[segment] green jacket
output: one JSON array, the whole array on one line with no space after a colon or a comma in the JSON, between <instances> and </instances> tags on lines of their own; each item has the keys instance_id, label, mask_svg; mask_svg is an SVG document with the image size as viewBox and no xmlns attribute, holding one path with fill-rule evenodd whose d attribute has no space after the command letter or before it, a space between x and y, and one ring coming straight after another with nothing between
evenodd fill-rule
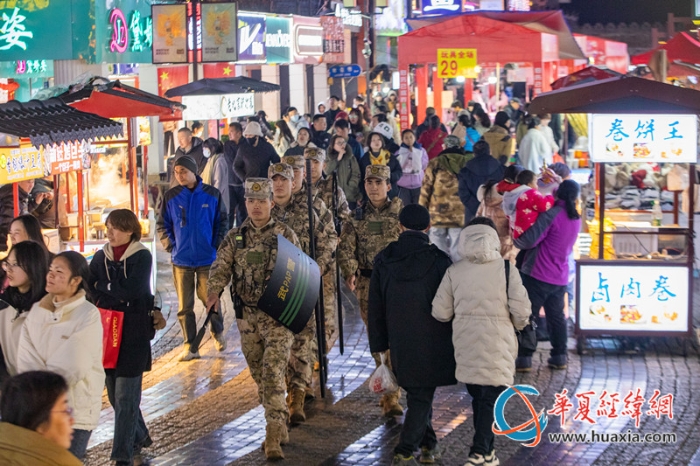
<instances>
[{"instance_id":1,"label":"green jacket","mask_svg":"<svg viewBox=\"0 0 700 466\"><path fill-rule=\"evenodd\" d=\"M17 466L82 466L81 462L67 450L45 438L37 432L0 421L0 465Z\"/></svg>"}]
</instances>

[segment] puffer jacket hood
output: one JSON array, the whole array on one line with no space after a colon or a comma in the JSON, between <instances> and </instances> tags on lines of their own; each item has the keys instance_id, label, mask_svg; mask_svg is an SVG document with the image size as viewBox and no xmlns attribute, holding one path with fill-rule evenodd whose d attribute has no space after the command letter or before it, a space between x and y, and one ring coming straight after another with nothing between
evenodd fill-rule
<instances>
[{"instance_id":1,"label":"puffer jacket hood","mask_svg":"<svg viewBox=\"0 0 700 466\"><path fill-rule=\"evenodd\" d=\"M471 225L464 229L460 234L458 246L458 252L462 258L466 259L475 264L482 264L496 260L500 260L501 256L500 252L501 244L496 230L487 225Z\"/></svg>"},{"instance_id":2,"label":"puffer jacket hood","mask_svg":"<svg viewBox=\"0 0 700 466\"><path fill-rule=\"evenodd\" d=\"M527 191L532 188L526 185L520 185L519 187L509 192L504 193L503 198L503 203L502 207L504 212L509 218L513 218L516 210L516 204L518 199L521 194Z\"/></svg>"}]
</instances>

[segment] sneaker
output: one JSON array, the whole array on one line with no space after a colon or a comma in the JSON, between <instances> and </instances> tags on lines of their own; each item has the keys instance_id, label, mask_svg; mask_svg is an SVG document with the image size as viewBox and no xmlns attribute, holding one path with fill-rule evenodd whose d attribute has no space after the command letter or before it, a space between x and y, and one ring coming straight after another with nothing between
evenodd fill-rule
<instances>
[{"instance_id":1,"label":"sneaker","mask_svg":"<svg viewBox=\"0 0 700 466\"><path fill-rule=\"evenodd\" d=\"M418 462L416 460L413 456L404 456L400 454L396 454L393 458L393 460L391 464L392 466L396 465L407 466L418 466Z\"/></svg>"},{"instance_id":2,"label":"sneaker","mask_svg":"<svg viewBox=\"0 0 700 466\"><path fill-rule=\"evenodd\" d=\"M464 466L472 466L485 465L486 463L485 457L483 455L476 453L471 453L468 458L468 460L465 464Z\"/></svg>"},{"instance_id":3,"label":"sneaker","mask_svg":"<svg viewBox=\"0 0 700 466\"><path fill-rule=\"evenodd\" d=\"M441 450L437 444L432 450L427 447L421 447L421 453L418 461L422 464L432 464L441 459Z\"/></svg>"},{"instance_id":4,"label":"sneaker","mask_svg":"<svg viewBox=\"0 0 700 466\"><path fill-rule=\"evenodd\" d=\"M492 450L490 453L484 456L486 466L499 466L500 462L498 458L497 458L495 454L495 450Z\"/></svg>"},{"instance_id":5,"label":"sneaker","mask_svg":"<svg viewBox=\"0 0 700 466\"><path fill-rule=\"evenodd\" d=\"M227 342L224 334L223 335L223 332L216 334L212 333L212 335L217 351L222 352L226 350L227 346Z\"/></svg>"},{"instance_id":6,"label":"sneaker","mask_svg":"<svg viewBox=\"0 0 700 466\"><path fill-rule=\"evenodd\" d=\"M557 355L553 356L548 359L548 366L552 369L558 370L562 370L567 368L567 357L564 353L564 355Z\"/></svg>"},{"instance_id":7,"label":"sneaker","mask_svg":"<svg viewBox=\"0 0 700 466\"><path fill-rule=\"evenodd\" d=\"M178 360L180 362L186 362L195 359L200 359L200 355L198 351L193 353L188 349L190 348L186 348L181 354Z\"/></svg>"},{"instance_id":8,"label":"sneaker","mask_svg":"<svg viewBox=\"0 0 700 466\"><path fill-rule=\"evenodd\" d=\"M515 362L516 366L516 372L529 372L531 371L532 361L532 357L517 357Z\"/></svg>"}]
</instances>

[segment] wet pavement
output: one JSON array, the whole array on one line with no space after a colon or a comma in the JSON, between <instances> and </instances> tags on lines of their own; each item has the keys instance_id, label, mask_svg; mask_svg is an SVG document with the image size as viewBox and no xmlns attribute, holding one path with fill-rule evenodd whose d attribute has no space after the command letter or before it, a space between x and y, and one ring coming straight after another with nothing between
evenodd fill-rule
<instances>
[{"instance_id":1,"label":"wet pavement","mask_svg":"<svg viewBox=\"0 0 700 466\"><path fill-rule=\"evenodd\" d=\"M571 338L568 369L554 372L547 367L548 344L540 344L530 373L516 375L516 384L534 385L541 395L528 397L537 411L552 408L556 395L566 388L574 406L561 426L558 416L551 416L541 443L531 449L502 436L496 436L495 448L502 465L700 465L700 354L697 340L660 338L629 340L590 340L588 352L580 356L575 352L575 341ZM154 444L143 452L153 465L254 465L267 463L260 447L265 433L262 407L258 404L257 391L242 354L231 302L226 296L223 306L228 349L223 354L216 351L208 333L203 342L200 360L178 363L182 339L176 316L177 307L168 255L158 250L159 295L168 324L153 340L154 369L144 375L142 409ZM403 418L383 418L377 397L368 391L367 380L375 367L354 296L344 290L343 297L345 313L345 352L340 356L337 343L329 355L329 373L325 400L318 397L307 405L307 422L290 430L290 444L284 447L286 458L277 465L390 465ZM474 432L470 397L464 385L438 388L434 405L434 425L443 452L442 465L464 465ZM661 395L673 394L673 419L642 414L638 428L628 414L614 418L592 416L596 424L574 419L578 406L575 394L617 392L623 397L638 390L647 403L657 389ZM676 443L552 443L547 433L589 433L593 430L598 433L675 433ZM104 395L99 427L92 433L86 465L108 465L113 431L113 412ZM505 416L512 427L532 418L523 401L512 400L506 405ZM700 280L695 280L695 303L700 303ZM196 309L200 326L205 316L200 302ZM700 311L695 311L695 327L700 328ZM597 398L590 404L595 412Z\"/></svg>"}]
</instances>

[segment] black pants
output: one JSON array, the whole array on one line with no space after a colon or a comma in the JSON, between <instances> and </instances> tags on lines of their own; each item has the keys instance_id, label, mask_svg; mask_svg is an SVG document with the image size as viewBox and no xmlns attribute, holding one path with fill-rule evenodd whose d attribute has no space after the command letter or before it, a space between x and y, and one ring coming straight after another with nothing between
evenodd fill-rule
<instances>
[{"instance_id":1,"label":"black pants","mask_svg":"<svg viewBox=\"0 0 700 466\"><path fill-rule=\"evenodd\" d=\"M494 409L495 403L498 397L506 388L505 386L497 386L466 384L467 389L472 399L472 403L475 432L472 446L470 449L470 454L475 453L483 455L487 455L494 450L494 440L495 436L492 430L492 426L494 421Z\"/></svg>"},{"instance_id":2,"label":"black pants","mask_svg":"<svg viewBox=\"0 0 700 466\"><path fill-rule=\"evenodd\" d=\"M412 388L404 387L407 393L407 411L405 415L403 427L400 436L399 444L395 447L395 453L405 456L411 456L415 450L421 447L426 447L432 450L437 444L437 438L431 422L432 416L432 403L436 387L416 387Z\"/></svg>"},{"instance_id":3,"label":"black pants","mask_svg":"<svg viewBox=\"0 0 700 466\"><path fill-rule=\"evenodd\" d=\"M244 186L237 186L229 185L229 192L230 203L229 216L229 227L232 228L235 224L239 227L247 217L247 213L244 196Z\"/></svg>"},{"instance_id":4,"label":"black pants","mask_svg":"<svg viewBox=\"0 0 700 466\"><path fill-rule=\"evenodd\" d=\"M534 316L539 316L539 310L544 307L546 318L546 324L550 341L552 345L551 356L563 355L567 353L567 327L564 315L564 302L567 286L554 285L543 282L528 275L521 273L523 284L527 291L531 304L531 309ZM530 357L533 353L519 348L518 356L523 357Z\"/></svg>"}]
</instances>

